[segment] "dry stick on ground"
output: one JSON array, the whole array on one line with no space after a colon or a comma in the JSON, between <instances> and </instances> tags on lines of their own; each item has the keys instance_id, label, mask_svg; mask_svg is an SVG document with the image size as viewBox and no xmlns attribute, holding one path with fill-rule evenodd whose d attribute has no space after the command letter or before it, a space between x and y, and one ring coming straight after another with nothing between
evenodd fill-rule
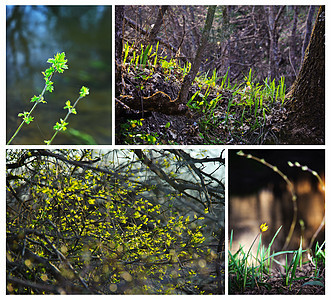
<instances>
[{"instance_id":1,"label":"dry stick on ground","mask_svg":"<svg viewBox=\"0 0 331 300\"><path fill-rule=\"evenodd\" d=\"M159 91L148 97L140 97L141 101L137 101L137 99L131 96L123 96L119 99L116 99L116 108L119 115L123 114L128 113L132 110L151 111L158 112L169 115L179 115L183 114L187 111L187 107L185 105L178 102L177 99L173 100L164 92Z\"/></svg>"}]
</instances>

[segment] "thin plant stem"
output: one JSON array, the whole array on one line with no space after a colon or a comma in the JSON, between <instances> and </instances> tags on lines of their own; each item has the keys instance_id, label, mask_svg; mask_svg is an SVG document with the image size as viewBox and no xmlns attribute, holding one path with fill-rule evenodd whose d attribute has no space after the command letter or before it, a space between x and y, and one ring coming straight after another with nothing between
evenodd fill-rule
<instances>
[{"instance_id":1,"label":"thin plant stem","mask_svg":"<svg viewBox=\"0 0 331 300\"><path fill-rule=\"evenodd\" d=\"M259 232L256 236L251 245L248 252L247 253L246 259L247 258L252 248L252 247L254 244L256 240L261 234L261 232Z\"/></svg>"},{"instance_id":2,"label":"thin plant stem","mask_svg":"<svg viewBox=\"0 0 331 300\"><path fill-rule=\"evenodd\" d=\"M280 175L287 184L290 189L291 194L292 196L293 212L293 216L292 221L289 232L286 238L286 240L284 244L283 249L287 248L292 237L297 220L297 197L295 193L294 185L293 184L284 173L281 172L277 167L272 165L264 160L254 156L250 154L246 154L242 151L238 151L240 152L237 152L237 155L246 157L247 158L255 160L265 165L270 168L275 172Z\"/></svg>"},{"instance_id":3,"label":"thin plant stem","mask_svg":"<svg viewBox=\"0 0 331 300\"><path fill-rule=\"evenodd\" d=\"M24 118L23 120L13 135L8 142L7 145L10 145L13 140L19 132L23 125L24 125L25 122ZM27 116L28 117L30 116L36 107L41 101L36 101L29 112ZM47 84L45 84L45 85L42 92L39 96L39 99L43 99L43 94L44 96L47 86ZM52 77L55 72L55 71L50 75L49 79L50 81Z\"/></svg>"},{"instance_id":4,"label":"thin plant stem","mask_svg":"<svg viewBox=\"0 0 331 300\"><path fill-rule=\"evenodd\" d=\"M317 236L324 226L325 224L325 214L323 218L323 219L317 230L316 230L311 239L310 243L308 247L308 249L311 249L314 242Z\"/></svg>"},{"instance_id":5,"label":"thin plant stem","mask_svg":"<svg viewBox=\"0 0 331 300\"><path fill-rule=\"evenodd\" d=\"M83 96L79 96L75 102L72 107L72 109L70 110L69 108L69 110L63 121L63 123L66 122L66 121L68 118L70 114L72 114L72 112L70 111L73 109L74 109L77 104L81 98L85 97ZM60 130L56 130L49 142L48 144L49 146L52 142L54 138L55 138L59 131L62 131Z\"/></svg>"},{"instance_id":6,"label":"thin plant stem","mask_svg":"<svg viewBox=\"0 0 331 300\"><path fill-rule=\"evenodd\" d=\"M325 191L325 185L322 179L317 172L311 169L306 166L304 166L297 162L293 163L289 161L288 160L288 165L291 167L296 167L301 168L302 171L306 171L310 173L318 179L319 183L324 191ZM310 250L317 236L324 226L325 224L325 213L323 219L321 222L318 228L313 235L309 244L308 249Z\"/></svg>"}]
</instances>

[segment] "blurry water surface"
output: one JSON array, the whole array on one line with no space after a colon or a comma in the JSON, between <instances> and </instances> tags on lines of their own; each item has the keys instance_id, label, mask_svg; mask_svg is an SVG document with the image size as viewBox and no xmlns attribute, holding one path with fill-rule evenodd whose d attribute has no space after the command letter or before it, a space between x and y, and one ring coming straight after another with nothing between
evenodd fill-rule
<instances>
[{"instance_id":1,"label":"blurry water surface","mask_svg":"<svg viewBox=\"0 0 331 300\"><path fill-rule=\"evenodd\" d=\"M48 104L39 104L33 114L35 119L29 126L24 125L12 144L43 144L44 139L50 139L53 133L53 126L60 118L64 118L66 112L63 108L67 100L74 102L78 97L80 88L84 85L90 89L90 94L79 102L77 108L78 114L69 116L68 131L59 133L52 144L111 144L111 6L7 6L6 13L7 31L6 42L6 74L7 100L6 104L7 124L7 142L22 120L16 116L20 112L29 111L32 106L30 100L33 95L39 95L44 87L44 82L42 72L51 65L46 60L59 52L65 52L69 68L62 74L56 73L52 79L55 88L52 94L47 92L44 97ZM89 140L88 136L94 138Z\"/></svg>"}]
</instances>

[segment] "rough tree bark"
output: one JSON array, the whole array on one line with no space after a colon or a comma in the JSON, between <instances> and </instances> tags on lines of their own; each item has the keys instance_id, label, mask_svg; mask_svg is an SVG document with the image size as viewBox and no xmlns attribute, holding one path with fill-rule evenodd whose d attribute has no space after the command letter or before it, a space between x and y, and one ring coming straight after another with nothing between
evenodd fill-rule
<instances>
[{"instance_id":1,"label":"rough tree bark","mask_svg":"<svg viewBox=\"0 0 331 300\"><path fill-rule=\"evenodd\" d=\"M178 101L181 103L186 103L191 85L198 72L200 67L203 54L205 48L209 37L209 33L211 29L215 13L216 7L217 6L209 6L205 23L201 38L196 54L195 58L192 64L190 72L186 75L182 84L181 89L178 96Z\"/></svg>"},{"instance_id":2,"label":"rough tree bark","mask_svg":"<svg viewBox=\"0 0 331 300\"><path fill-rule=\"evenodd\" d=\"M283 137L284 143L295 144L325 144L325 6L320 6L309 44L305 52L305 56L298 75L287 96L289 100L286 104L289 114L285 124Z\"/></svg>"}]
</instances>

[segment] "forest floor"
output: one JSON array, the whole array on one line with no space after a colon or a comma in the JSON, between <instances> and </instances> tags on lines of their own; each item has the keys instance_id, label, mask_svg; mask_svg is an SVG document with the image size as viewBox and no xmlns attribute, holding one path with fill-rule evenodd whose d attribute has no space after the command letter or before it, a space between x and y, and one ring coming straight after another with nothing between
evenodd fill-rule
<instances>
[{"instance_id":1,"label":"forest floor","mask_svg":"<svg viewBox=\"0 0 331 300\"><path fill-rule=\"evenodd\" d=\"M325 268L323 268L322 274L319 274L319 281L313 280L315 267L310 263L302 266L302 268L296 272L296 279L293 281L291 286L286 286L284 282L284 277L285 275L278 271L272 271L270 276L266 276L263 283L258 284L253 287L246 287L246 290L243 292L239 291L229 290L229 294L235 294L268 295L278 295L282 294L287 295L325 295ZM231 281L231 277L229 280Z\"/></svg>"},{"instance_id":2,"label":"forest floor","mask_svg":"<svg viewBox=\"0 0 331 300\"><path fill-rule=\"evenodd\" d=\"M215 70L212 74L199 74L192 83L188 102L184 111L175 113L166 107L159 107L144 109L145 101L152 98L158 90L169 99L169 104L174 104L179 93L183 79L189 67L181 66L173 60L167 61L160 58L156 64L146 62L143 66L135 63L133 59L129 62L122 62L121 87L121 95L116 96L116 144L162 144L187 145L208 144L212 145L223 144L280 144L279 136L287 115L285 104L285 86L266 80L261 84L254 81L251 69L248 73L244 82L240 84L232 84L226 74L222 77L217 77ZM135 101L135 110L126 103L128 99ZM127 109L123 112L123 107L119 107L118 102ZM131 57L128 53L126 61Z\"/></svg>"}]
</instances>

